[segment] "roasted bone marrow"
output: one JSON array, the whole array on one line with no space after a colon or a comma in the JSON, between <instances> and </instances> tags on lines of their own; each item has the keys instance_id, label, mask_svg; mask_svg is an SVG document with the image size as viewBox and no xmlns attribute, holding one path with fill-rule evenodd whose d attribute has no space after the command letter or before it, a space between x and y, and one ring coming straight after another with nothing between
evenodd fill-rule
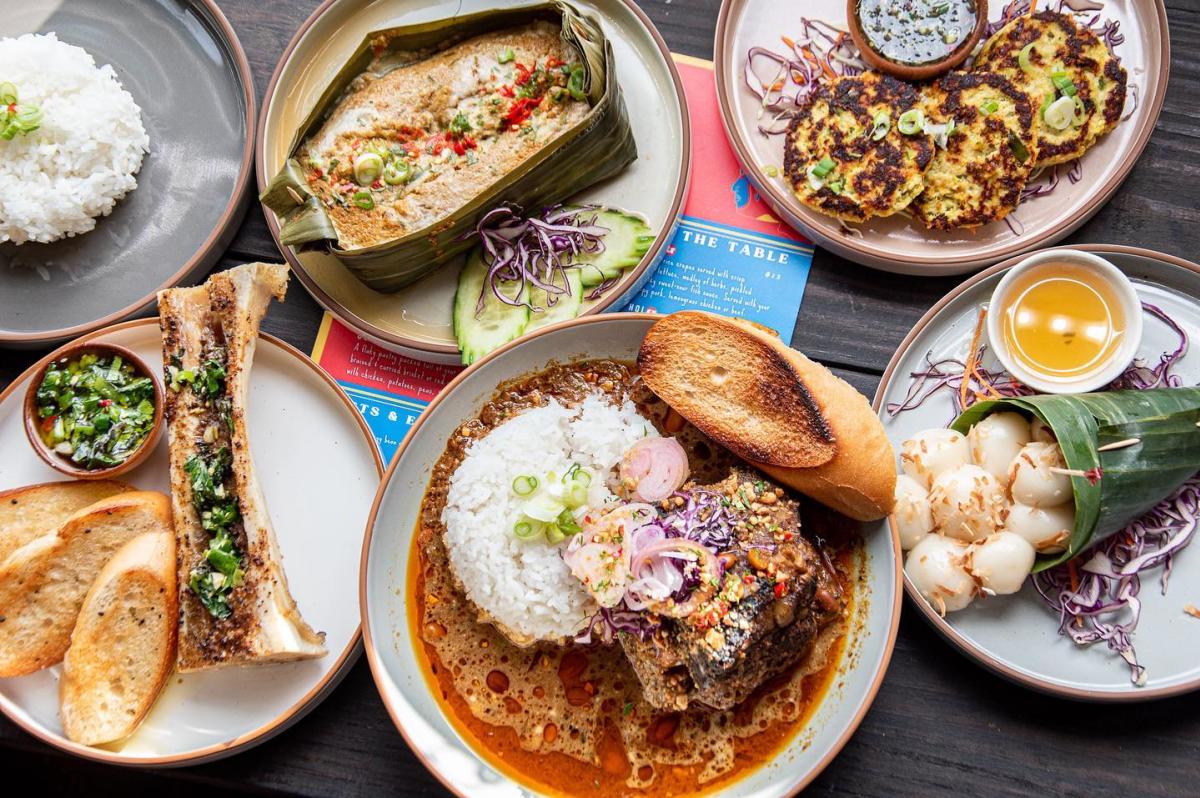
<instances>
[{"instance_id":1,"label":"roasted bone marrow","mask_svg":"<svg viewBox=\"0 0 1200 798\"><path fill-rule=\"evenodd\" d=\"M282 265L248 264L214 276L202 286L159 292L166 391L165 415L168 426L170 470L179 578L179 667L181 671L319 657L325 655L324 638L304 621L289 590L280 551L250 453L245 412L249 377L261 320L271 299L283 300L288 272Z\"/></svg>"}]
</instances>

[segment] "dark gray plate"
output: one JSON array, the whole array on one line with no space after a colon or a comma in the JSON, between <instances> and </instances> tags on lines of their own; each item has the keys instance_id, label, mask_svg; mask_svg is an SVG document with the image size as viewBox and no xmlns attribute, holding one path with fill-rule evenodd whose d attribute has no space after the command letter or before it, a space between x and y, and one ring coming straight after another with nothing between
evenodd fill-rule
<instances>
[{"instance_id":1,"label":"dark gray plate","mask_svg":"<svg viewBox=\"0 0 1200 798\"><path fill-rule=\"evenodd\" d=\"M244 195L251 169L254 105L249 67L233 29L210 0L25 0L6 10L3 36L54 31L61 41L87 49L98 65L111 64L123 85L140 107L151 147L137 176L138 184L90 233L50 244L0 245L0 346L37 346L72 337L151 309L156 291L201 276L220 256L245 213Z\"/></svg>"}]
</instances>

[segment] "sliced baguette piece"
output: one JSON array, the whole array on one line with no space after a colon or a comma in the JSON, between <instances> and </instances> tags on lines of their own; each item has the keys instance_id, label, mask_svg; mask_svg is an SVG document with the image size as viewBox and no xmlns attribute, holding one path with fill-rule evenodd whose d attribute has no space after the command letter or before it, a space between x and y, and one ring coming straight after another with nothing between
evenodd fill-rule
<instances>
[{"instance_id":1,"label":"sliced baguette piece","mask_svg":"<svg viewBox=\"0 0 1200 798\"><path fill-rule=\"evenodd\" d=\"M688 311L672 314L657 322L643 339L638 361L642 374L656 394L713 441L743 459L784 467L813 467L829 462L836 452L836 438L803 373L779 341L754 326L734 324L706 313Z\"/></svg>"},{"instance_id":2,"label":"sliced baguette piece","mask_svg":"<svg viewBox=\"0 0 1200 798\"><path fill-rule=\"evenodd\" d=\"M0 492L0 565L14 551L34 539L53 532L72 514L97 501L122 492L135 490L132 486L122 482L109 480L90 481L65 481L44 483Z\"/></svg>"},{"instance_id":3,"label":"sliced baguette piece","mask_svg":"<svg viewBox=\"0 0 1200 798\"><path fill-rule=\"evenodd\" d=\"M0 678L27 674L61 661L69 645L70 636L86 593L102 567L121 546L141 534L171 532L170 499L157 492L127 491L97 502L72 515L54 533L35 539L13 553L0 568Z\"/></svg>"},{"instance_id":4,"label":"sliced baguette piece","mask_svg":"<svg viewBox=\"0 0 1200 798\"><path fill-rule=\"evenodd\" d=\"M646 386L708 437L780 482L858 521L884 518L894 503L896 471L893 451L880 422L866 398L826 368L789 347L759 325L696 311L685 311L663 317L652 326L643 342L637 363ZM809 467L790 467L785 452L805 453L811 440L812 451L830 451L830 458Z\"/></svg>"},{"instance_id":5,"label":"sliced baguette piece","mask_svg":"<svg viewBox=\"0 0 1200 798\"><path fill-rule=\"evenodd\" d=\"M289 589L281 552L251 456L246 418L250 374L261 320L272 299L283 300L289 275L285 266L253 262L215 275L199 287L166 290L159 293L164 362L177 358L182 369L198 369L206 353L219 344L226 352L224 391L220 399L229 403L227 419L189 388L167 392L166 408L179 582L179 671L186 672L229 666L266 664L325 656L324 634L315 631L303 618ZM226 446L232 454L230 490L241 518L230 528L238 551L242 553L243 580L229 594L230 615L221 619L210 613L189 585L193 571L203 572L211 534L203 526L196 509L186 465L190 458Z\"/></svg>"},{"instance_id":6,"label":"sliced baguette piece","mask_svg":"<svg viewBox=\"0 0 1200 798\"><path fill-rule=\"evenodd\" d=\"M122 546L101 570L84 599L64 659L60 690L60 714L67 738L85 745L97 745L124 739L134 732L147 714L168 679L175 664L177 619L176 559L174 537L170 531L142 534Z\"/></svg>"}]
</instances>

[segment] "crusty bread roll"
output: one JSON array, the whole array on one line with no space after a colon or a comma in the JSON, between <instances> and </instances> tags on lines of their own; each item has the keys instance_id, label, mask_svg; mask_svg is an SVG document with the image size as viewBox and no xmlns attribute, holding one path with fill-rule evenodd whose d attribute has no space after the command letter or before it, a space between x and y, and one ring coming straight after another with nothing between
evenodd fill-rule
<instances>
[{"instance_id":1,"label":"crusty bread roll","mask_svg":"<svg viewBox=\"0 0 1200 798\"><path fill-rule=\"evenodd\" d=\"M882 426L867 400L854 388L757 325L697 311L685 311L663 317L648 330L637 360L645 385L711 439L776 480L856 520L869 521L885 517L893 505L896 474L893 451Z\"/></svg>"},{"instance_id":2,"label":"crusty bread roll","mask_svg":"<svg viewBox=\"0 0 1200 798\"><path fill-rule=\"evenodd\" d=\"M169 530L140 535L124 545L101 570L85 597L64 659L60 690L60 713L67 738L86 745L97 745L124 739L134 732L151 708L174 668L176 656L177 603L175 540Z\"/></svg>"}]
</instances>

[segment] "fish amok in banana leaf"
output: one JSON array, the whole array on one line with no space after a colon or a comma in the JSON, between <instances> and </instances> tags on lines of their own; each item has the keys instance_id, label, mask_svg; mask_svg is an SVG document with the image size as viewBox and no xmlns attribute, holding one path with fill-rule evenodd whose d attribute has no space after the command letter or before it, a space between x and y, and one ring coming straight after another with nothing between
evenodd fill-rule
<instances>
[{"instance_id":1,"label":"fish amok in banana leaf","mask_svg":"<svg viewBox=\"0 0 1200 798\"><path fill-rule=\"evenodd\" d=\"M1083 475L1072 475L1076 521L1065 552L1039 556L1033 570L1037 572L1071 559L1095 543L1124 528L1131 521L1143 515L1200 470L1200 387L1116 391L1074 395L1041 395L977 402L962 413L951 426L963 434L987 415L1002 410L1014 410L1042 420L1054 432L1068 468ZM1137 442L1105 451L1100 448L1133 439Z\"/></svg>"},{"instance_id":2,"label":"fish amok in banana leaf","mask_svg":"<svg viewBox=\"0 0 1200 798\"><path fill-rule=\"evenodd\" d=\"M612 49L596 21L561 2L476 13L452 19L371 33L323 94L293 140L286 163L260 197L278 217L283 245L329 250L367 286L382 292L396 291L466 250L478 219L502 202L533 208L559 203L594 183L620 171L638 156L615 72Z\"/></svg>"}]
</instances>

